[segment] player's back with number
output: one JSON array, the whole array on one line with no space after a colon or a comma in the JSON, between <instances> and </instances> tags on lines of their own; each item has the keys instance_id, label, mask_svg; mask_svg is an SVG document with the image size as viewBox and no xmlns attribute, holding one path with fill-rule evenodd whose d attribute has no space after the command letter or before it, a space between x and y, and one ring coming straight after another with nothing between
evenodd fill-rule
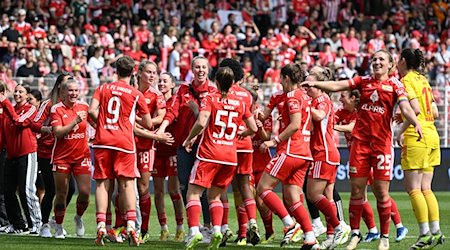
<instances>
[{"instance_id":1,"label":"player's back with number","mask_svg":"<svg viewBox=\"0 0 450 250\"><path fill-rule=\"evenodd\" d=\"M143 114L148 114L149 112L143 94L125 82L120 80L116 82L100 86L95 92L93 98L99 100L99 111L98 115L96 133L93 148L104 148L122 151L126 153L135 153L135 146L133 132L136 114L137 111Z\"/></svg>"},{"instance_id":2,"label":"player's back with number","mask_svg":"<svg viewBox=\"0 0 450 250\"><path fill-rule=\"evenodd\" d=\"M243 101L237 96L229 92L226 98L222 98L220 92L206 96L202 101L200 111L208 111L212 113L208 125L203 133L199 148L197 154L198 159L205 161L229 165L237 165L236 144L238 128L243 120L251 116L250 112Z\"/></svg>"}]
</instances>

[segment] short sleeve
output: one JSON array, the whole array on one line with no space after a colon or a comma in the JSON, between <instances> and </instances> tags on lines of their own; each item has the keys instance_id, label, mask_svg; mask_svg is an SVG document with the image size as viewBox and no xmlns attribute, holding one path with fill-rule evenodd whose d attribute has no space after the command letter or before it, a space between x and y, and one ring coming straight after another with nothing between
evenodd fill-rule
<instances>
[{"instance_id":1,"label":"short sleeve","mask_svg":"<svg viewBox=\"0 0 450 250\"><path fill-rule=\"evenodd\" d=\"M322 100L323 101L317 101L317 102L313 104L313 106L315 109L325 111L323 112L328 113L330 108L329 102L328 104L327 102ZM322 99L321 97L320 99Z\"/></svg>"},{"instance_id":2,"label":"short sleeve","mask_svg":"<svg viewBox=\"0 0 450 250\"><path fill-rule=\"evenodd\" d=\"M411 79L408 77L406 77L402 79L402 82L404 86L405 90L407 94L408 100L411 100L417 98L416 92L415 91L413 87Z\"/></svg>"},{"instance_id":3,"label":"short sleeve","mask_svg":"<svg viewBox=\"0 0 450 250\"><path fill-rule=\"evenodd\" d=\"M361 76L357 76L353 78L348 80L349 87L352 89L359 89L362 82L362 80Z\"/></svg>"},{"instance_id":4,"label":"short sleeve","mask_svg":"<svg viewBox=\"0 0 450 250\"><path fill-rule=\"evenodd\" d=\"M297 113L301 113L301 110L302 106L300 100L297 99L293 97L289 97L287 100L288 109L289 115Z\"/></svg>"},{"instance_id":5,"label":"short sleeve","mask_svg":"<svg viewBox=\"0 0 450 250\"><path fill-rule=\"evenodd\" d=\"M55 127L58 126L62 126L62 116L59 114L58 109L55 108L54 110L52 107L50 114L50 122L51 126Z\"/></svg>"},{"instance_id":6,"label":"short sleeve","mask_svg":"<svg viewBox=\"0 0 450 250\"><path fill-rule=\"evenodd\" d=\"M397 97L397 101L399 102L401 101L408 100L408 97L403 84L397 79L396 78L392 78L393 85L394 91Z\"/></svg>"},{"instance_id":7,"label":"short sleeve","mask_svg":"<svg viewBox=\"0 0 450 250\"><path fill-rule=\"evenodd\" d=\"M203 98L200 104L200 111L206 111L211 112L212 108L212 97L209 95L208 95L204 98Z\"/></svg>"},{"instance_id":8,"label":"short sleeve","mask_svg":"<svg viewBox=\"0 0 450 250\"><path fill-rule=\"evenodd\" d=\"M98 87L95 91L93 95L93 99L99 100L100 102L100 93L101 87L102 86Z\"/></svg>"},{"instance_id":9,"label":"short sleeve","mask_svg":"<svg viewBox=\"0 0 450 250\"><path fill-rule=\"evenodd\" d=\"M163 95L159 95L157 96L156 105L157 109L162 109L166 108L166 103L165 99Z\"/></svg>"},{"instance_id":10,"label":"short sleeve","mask_svg":"<svg viewBox=\"0 0 450 250\"><path fill-rule=\"evenodd\" d=\"M274 109L277 103L276 104L277 100L277 99L275 95L272 95L270 98L268 105L267 103L267 108L271 109L272 110Z\"/></svg>"},{"instance_id":11,"label":"short sleeve","mask_svg":"<svg viewBox=\"0 0 450 250\"><path fill-rule=\"evenodd\" d=\"M252 116L252 114L249 108L248 109L246 104L244 104L243 107L243 118L244 120L247 119Z\"/></svg>"}]
</instances>

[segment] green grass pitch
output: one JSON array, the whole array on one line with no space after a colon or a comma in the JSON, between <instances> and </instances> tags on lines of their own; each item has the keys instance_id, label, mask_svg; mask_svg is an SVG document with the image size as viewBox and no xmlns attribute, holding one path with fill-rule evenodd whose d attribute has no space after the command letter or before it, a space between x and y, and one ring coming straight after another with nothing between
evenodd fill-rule
<instances>
[{"instance_id":1,"label":"green grass pitch","mask_svg":"<svg viewBox=\"0 0 450 250\"><path fill-rule=\"evenodd\" d=\"M86 234L84 238L76 238L73 219L75 212L75 196L67 210L64 225L69 235L65 240L59 240L54 238L48 239L41 238L37 236L22 236L0 235L0 249L31 249L35 250L44 249L56 250L57 249L100 249L94 245L94 241L96 225L95 220L95 205L94 198L92 195L90 205L84 217L86 229ZM393 193L392 195L398 205L402 218L403 224L409 229L409 233L406 239L399 243L395 243L395 229L392 224L391 231L390 243L391 249L408 249L415 241L418 235L418 229L415 219L408 197L405 193ZM154 206L152 206L150 225L150 229L151 237L150 241L140 246L141 248L154 249L183 249L185 244L171 241L163 242L158 241L160 227L157 218ZM438 192L436 195L438 199L440 207L441 228L445 235L450 236L450 197L450 192ZM242 247L238 247L233 243L229 243L225 249L240 249L244 248L255 249L262 249L279 248L279 242L282 237L282 225L278 217L274 216L274 225L276 233L276 240L273 244ZM170 199L166 195L166 202L168 221L172 240L175 230L175 220L173 214L173 210ZM230 209L230 217L229 215L230 226L233 230L237 230L237 221L234 209ZM107 242L104 249L112 249L129 248L128 243L119 244L115 244ZM371 243L360 243L359 249L377 249L378 241ZM341 193L344 203L344 210L348 210L349 193ZM450 249L450 242L448 242L434 249ZM298 249L301 243L286 246L285 248ZM262 236L264 233L264 228L260 220L258 220ZM376 209L373 195L370 195L372 206ZM368 228L361 224L362 233L365 234ZM234 203L231 195L229 195L230 201L230 208ZM201 244L198 249L206 249L207 245ZM346 249L344 245L337 249ZM319 239L320 241L325 237L322 235ZM376 220L378 226L378 217ZM187 225L185 229L187 232Z\"/></svg>"}]
</instances>

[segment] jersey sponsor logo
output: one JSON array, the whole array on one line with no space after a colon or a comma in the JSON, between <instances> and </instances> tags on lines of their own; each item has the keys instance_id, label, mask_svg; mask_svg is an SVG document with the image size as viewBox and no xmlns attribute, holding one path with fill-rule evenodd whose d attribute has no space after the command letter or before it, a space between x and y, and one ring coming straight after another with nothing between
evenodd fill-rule
<instances>
[{"instance_id":1,"label":"jersey sponsor logo","mask_svg":"<svg viewBox=\"0 0 450 250\"><path fill-rule=\"evenodd\" d=\"M289 110L298 110L299 108L299 103L296 101L290 101L288 102L289 108Z\"/></svg>"},{"instance_id":2,"label":"jersey sponsor logo","mask_svg":"<svg viewBox=\"0 0 450 250\"><path fill-rule=\"evenodd\" d=\"M377 90L373 90L375 91L371 94L370 99L373 103L377 102L379 100L379 96Z\"/></svg>"},{"instance_id":3,"label":"jersey sponsor logo","mask_svg":"<svg viewBox=\"0 0 450 250\"><path fill-rule=\"evenodd\" d=\"M374 105L370 105L366 103L361 106L362 111L363 110L370 111L376 113L384 114L385 110L383 107L378 106Z\"/></svg>"},{"instance_id":4,"label":"jersey sponsor logo","mask_svg":"<svg viewBox=\"0 0 450 250\"><path fill-rule=\"evenodd\" d=\"M75 133L73 134L69 134L64 136L64 139L67 140L71 140L84 139L85 137L85 133Z\"/></svg>"},{"instance_id":5,"label":"jersey sponsor logo","mask_svg":"<svg viewBox=\"0 0 450 250\"><path fill-rule=\"evenodd\" d=\"M386 91L393 92L393 87L388 85L382 85L382 89Z\"/></svg>"},{"instance_id":6,"label":"jersey sponsor logo","mask_svg":"<svg viewBox=\"0 0 450 250\"><path fill-rule=\"evenodd\" d=\"M357 168L355 167L350 166L349 168L349 172L352 173L357 173Z\"/></svg>"}]
</instances>

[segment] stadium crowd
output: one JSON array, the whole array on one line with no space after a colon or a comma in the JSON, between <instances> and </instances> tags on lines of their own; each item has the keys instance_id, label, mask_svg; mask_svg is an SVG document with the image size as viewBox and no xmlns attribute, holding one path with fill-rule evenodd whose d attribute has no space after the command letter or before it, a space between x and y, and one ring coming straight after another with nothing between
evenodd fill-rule
<instances>
[{"instance_id":1,"label":"stadium crowd","mask_svg":"<svg viewBox=\"0 0 450 250\"><path fill-rule=\"evenodd\" d=\"M210 241L211 250L225 244L233 234L228 225L228 199L225 190L232 183L239 219L238 246L273 241L272 212L281 219L285 227L281 246L301 240L300 231L304 234L302 249L332 249L349 241L346 249L356 249L359 242L379 240L379 249L389 249L389 225L391 216L397 230L396 241L402 241L408 232L388 191L391 172L392 118L397 102L402 115L396 115L396 121L403 124L404 137L396 138L404 147L402 166L407 174L407 189L420 229L419 239L410 249L420 249L443 243L444 234L440 231L438 205L431 188L433 167L440 164L439 145L433 121L438 116L434 101L440 100L430 86L448 86L450 67L450 13L447 1L365 1L323 0L269 1L65 1L2 1L0 60L1 146L6 148L6 165L4 169L4 205L0 231L17 234L30 233L48 237L64 238L66 233L62 223L76 183L78 187L75 222L77 236L84 235L83 215L89 204L91 166L96 185L97 245L104 245L104 239L119 243L126 237L132 246L148 241L150 208L149 177L154 176L155 204L161 229L160 241L169 237L163 198L165 177L169 177L169 194L175 208L177 229L174 239L184 242L183 203L186 210L189 231L186 238L186 249L193 249L203 240ZM339 155L335 143L334 130L345 132L350 150L351 181L350 226L344 222L341 197L334 188ZM376 227L366 195L368 182L375 194L380 221L380 232ZM257 105L259 82L273 86L268 94L271 98L265 110ZM325 91L343 91L340 99L343 108L335 115L333 105ZM258 209L264 222L266 236L261 236L256 221ZM280 182L283 186L283 200L279 199L272 189ZM364 240L360 231L361 217L366 223L369 231ZM36 92L26 84L42 77ZM319 211L325 215L327 228L320 222ZM328 235L320 245L316 237L323 233ZM423 89L416 88L413 79L420 79ZM268 149L276 147L276 155L271 158ZM420 150L423 164L415 164ZM92 93L90 106L83 101ZM271 114L275 108L281 115L275 118ZM112 207L116 216L114 228L112 224ZM175 82L183 82L174 94ZM272 120L278 120L279 127L272 127ZM20 197L21 209L16 196L16 189ZM38 189L46 189L41 198ZM310 220L305 204L313 216ZM199 221L203 212L203 226Z\"/></svg>"}]
</instances>

